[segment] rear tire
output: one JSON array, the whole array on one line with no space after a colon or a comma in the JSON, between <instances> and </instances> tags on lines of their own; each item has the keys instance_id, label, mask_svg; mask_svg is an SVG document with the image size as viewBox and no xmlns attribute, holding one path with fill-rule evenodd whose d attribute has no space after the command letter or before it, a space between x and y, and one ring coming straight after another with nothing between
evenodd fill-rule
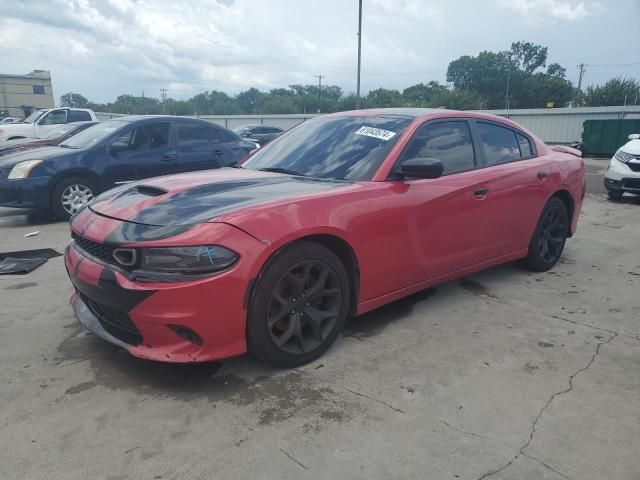
<instances>
[{"instance_id":1,"label":"rear tire","mask_svg":"<svg viewBox=\"0 0 640 480\"><path fill-rule=\"evenodd\" d=\"M561 257L569 230L569 218L567 208L564 202L556 197L552 197L545 206L541 214L529 246L528 256L523 261L524 266L528 269L533 271L540 272L546 271L552 268Z\"/></svg>"},{"instance_id":2,"label":"rear tire","mask_svg":"<svg viewBox=\"0 0 640 480\"><path fill-rule=\"evenodd\" d=\"M70 177L61 180L56 185L53 190L51 198L51 210L56 217L62 220L69 220L73 214L77 213L81 208L98 194L98 189L94 182L82 177Z\"/></svg>"},{"instance_id":3,"label":"rear tire","mask_svg":"<svg viewBox=\"0 0 640 480\"><path fill-rule=\"evenodd\" d=\"M262 360L279 367L293 368L314 360L322 355L336 339L343 327L349 312L350 296L350 285L346 269L340 260L332 251L321 245L306 241L300 241L280 252L270 261L256 284L254 297L248 313L247 328L248 351Z\"/></svg>"}]
</instances>

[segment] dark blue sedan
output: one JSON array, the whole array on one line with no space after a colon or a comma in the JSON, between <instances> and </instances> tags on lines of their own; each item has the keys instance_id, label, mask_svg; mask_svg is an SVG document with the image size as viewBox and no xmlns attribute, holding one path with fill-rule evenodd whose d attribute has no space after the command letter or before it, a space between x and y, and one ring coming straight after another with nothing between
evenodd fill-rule
<instances>
[{"instance_id":1,"label":"dark blue sedan","mask_svg":"<svg viewBox=\"0 0 640 480\"><path fill-rule=\"evenodd\" d=\"M37 209L52 211L58 218L67 219L81 208L97 194L116 185L140 179L176 173L217 168L234 165L258 146L254 143L242 140L231 131L203 120L180 117L156 116L130 116L106 121L91 127L56 146L10 155L0 160L0 206Z\"/></svg>"}]
</instances>

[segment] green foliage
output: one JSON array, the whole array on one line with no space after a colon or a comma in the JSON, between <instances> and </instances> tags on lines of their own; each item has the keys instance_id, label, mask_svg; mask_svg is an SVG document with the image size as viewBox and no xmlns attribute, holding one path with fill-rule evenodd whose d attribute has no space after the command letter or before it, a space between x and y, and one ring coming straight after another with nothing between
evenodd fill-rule
<instances>
[{"instance_id":1,"label":"green foliage","mask_svg":"<svg viewBox=\"0 0 640 480\"><path fill-rule=\"evenodd\" d=\"M548 51L547 48L527 42L514 42L509 51L497 52L481 52L477 57L465 56L450 62L447 73L447 80L453 84L456 89L473 91L485 99L489 108L504 108L506 99L507 83L509 83L509 100L510 108L543 108L550 102L559 107L564 105L573 98L575 92L572 85L566 78L566 69L556 63L550 64L545 72L540 70L546 65Z\"/></svg>"},{"instance_id":2,"label":"green foliage","mask_svg":"<svg viewBox=\"0 0 640 480\"><path fill-rule=\"evenodd\" d=\"M86 108L89 102L87 98L79 94L70 92L65 94L60 97L60 102L61 106L65 107L78 108Z\"/></svg>"},{"instance_id":3,"label":"green foliage","mask_svg":"<svg viewBox=\"0 0 640 480\"><path fill-rule=\"evenodd\" d=\"M640 100L640 83L633 79L626 79L619 77L610 80L604 84L599 86L591 86L587 88L583 96L583 101L586 106L597 106L635 104Z\"/></svg>"}]
</instances>

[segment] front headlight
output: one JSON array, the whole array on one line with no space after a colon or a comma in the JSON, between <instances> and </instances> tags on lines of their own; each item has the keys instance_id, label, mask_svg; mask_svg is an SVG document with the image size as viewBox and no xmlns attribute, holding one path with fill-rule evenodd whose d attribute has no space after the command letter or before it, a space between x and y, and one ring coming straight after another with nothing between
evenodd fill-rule
<instances>
[{"instance_id":1,"label":"front headlight","mask_svg":"<svg viewBox=\"0 0 640 480\"><path fill-rule=\"evenodd\" d=\"M42 160L31 160L27 161L24 161L17 164L13 167L8 176L8 179L23 179L27 178L32 169L38 165L42 163Z\"/></svg>"},{"instance_id":2,"label":"front headlight","mask_svg":"<svg viewBox=\"0 0 640 480\"><path fill-rule=\"evenodd\" d=\"M637 157L634 156L634 155L627 153L621 150L619 150L615 153L614 158L617 160L623 163L627 163L631 160Z\"/></svg>"},{"instance_id":3,"label":"front headlight","mask_svg":"<svg viewBox=\"0 0 640 480\"><path fill-rule=\"evenodd\" d=\"M139 270L146 271L191 274L202 274L211 273L227 269L235 263L238 258L236 253L224 247L216 245L208 245L206 246L174 247L164 247L144 248L140 249L140 259Z\"/></svg>"}]
</instances>

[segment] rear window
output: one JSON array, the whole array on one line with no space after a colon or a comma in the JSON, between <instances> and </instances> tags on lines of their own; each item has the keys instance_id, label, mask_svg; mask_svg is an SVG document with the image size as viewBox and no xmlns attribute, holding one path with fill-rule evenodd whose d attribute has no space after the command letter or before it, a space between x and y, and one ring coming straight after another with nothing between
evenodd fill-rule
<instances>
[{"instance_id":1,"label":"rear window","mask_svg":"<svg viewBox=\"0 0 640 480\"><path fill-rule=\"evenodd\" d=\"M89 121L91 120L91 116L90 116L89 112L83 111L74 110L70 110L69 113L68 118L68 122Z\"/></svg>"}]
</instances>

